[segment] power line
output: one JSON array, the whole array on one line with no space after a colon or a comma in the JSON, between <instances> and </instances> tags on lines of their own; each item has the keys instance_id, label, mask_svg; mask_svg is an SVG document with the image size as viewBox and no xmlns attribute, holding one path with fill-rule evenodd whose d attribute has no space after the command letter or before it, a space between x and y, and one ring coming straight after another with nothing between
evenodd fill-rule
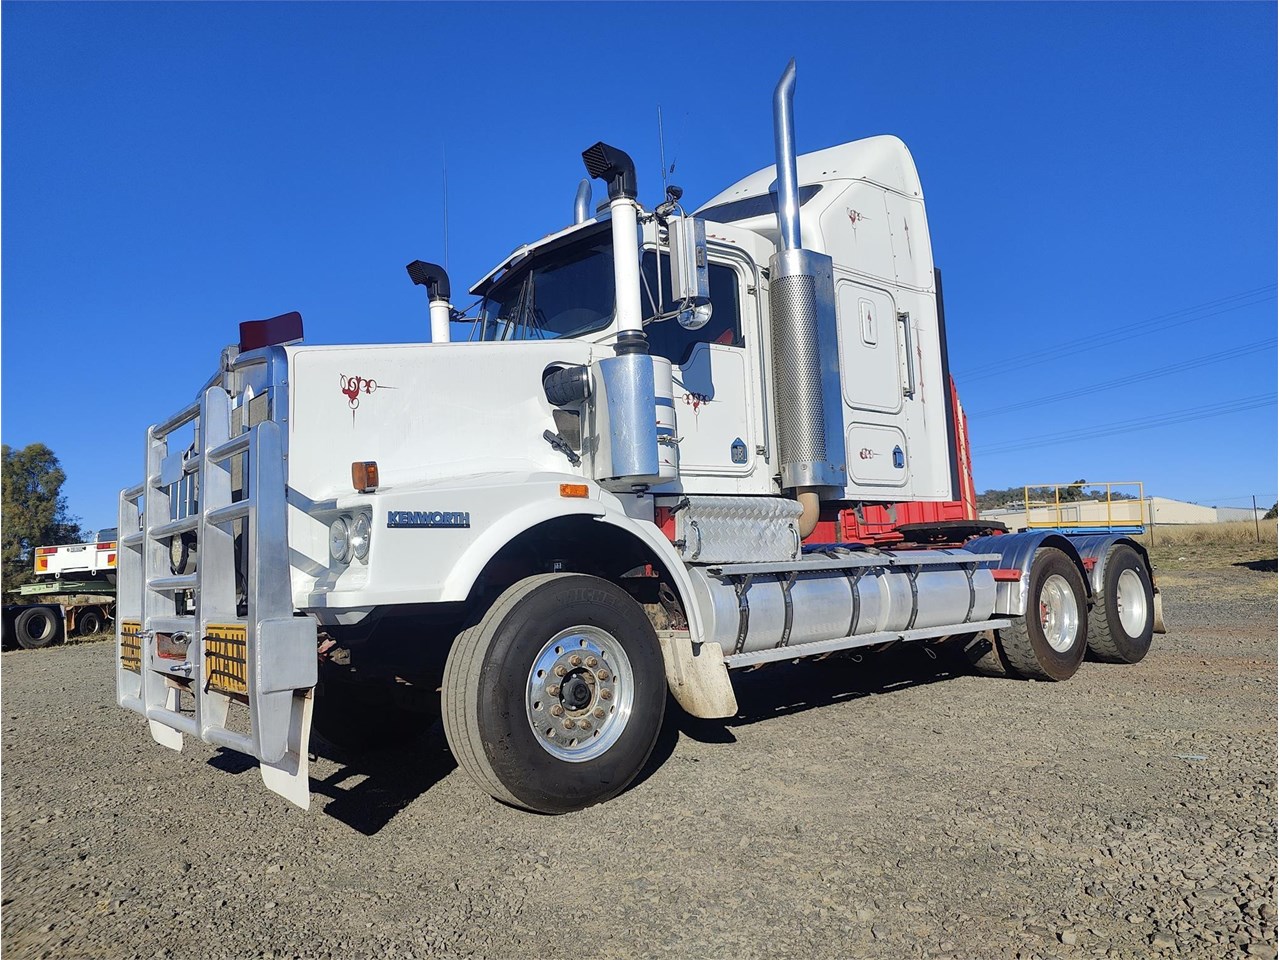
<instances>
[{"instance_id":1,"label":"power line","mask_svg":"<svg viewBox=\"0 0 1280 960\"><path fill-rule=\"evenodd\" d=\"M1015 441L1003 441L987 446L980 443L974 444L975 450L987 454L1002 453L1048 445L1068 443L1081 440L1089 440L1128 432L1140 428L1152 428L1216 417L1269 405L1276 400L1277 394L1274 392L1220 403L1113 423L1109 426L1100 428L1093 427L1047 435L1042 435Z\"/></svg>"},{"instance_id":2,"label":"power line","mask_svg":"<svg viewBox=\"0 0 1280 960\"><path fill-rule=\"evenodd\" d=\"M1012 357L1007 356L978 365L967 372L956 373L957 379L970 382L1007 374L1010 368L1030 366L1139 338L1146 335L1154 329L1166 330L1193 322L1204 320L1237 310L1259 305L1275 298L1276 284L1266 286L1236 294L1135 323L1112 328L1104 338L1096 338L1087 342L1068 341Z\"/></svg>"},{"instance_id":3,"label":"power line","mask_svg":"<svg viewBox=\"0 0 1280 960\"><path fill-rule=\"evenodd\" d=\"M1185 370L1223 361L1277 345L1277 338L1273 337L1229 350L1173 364L1154 370L1124 376L1090 386L1075 388L1055 394L990 409L971 412L966 410L966 414L971 418L997 415L1065 400L1077 400L1084 394L1099 392L1134 383L1155 379Z\"/></svg>"}]
</instances>

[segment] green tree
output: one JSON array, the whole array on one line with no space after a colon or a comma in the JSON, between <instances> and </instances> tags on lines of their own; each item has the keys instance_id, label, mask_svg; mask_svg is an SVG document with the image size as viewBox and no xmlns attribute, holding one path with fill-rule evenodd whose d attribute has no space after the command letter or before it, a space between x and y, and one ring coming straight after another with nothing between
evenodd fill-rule
<instances>
[{"instance_id":1,"label":"green tree","mask_svg":"<svg viewBox=\"0 0 1280 960\"><path fill-rule=\"evenodd\" d=\"M1276 519L1280 514L1280 501L1279 501L1271 507L1264 515L1263 519Z\"/></svg>"},{"instance_id":2,"label":"green tree","mask_svg":"<svg viewBox=\"0 0 1280 960\"><path fill-rule=\"evenodd\" d=\"M44 444L34 443L16 451L6 444L2 446L2 501L0 511L3 520L2 545L3 578L5 589L33 579L32 552L38 546L78 542L81 534L78 520L68 514L65 497L60 494L66 477L55 454Z\"/></svg>"}]
</instances>

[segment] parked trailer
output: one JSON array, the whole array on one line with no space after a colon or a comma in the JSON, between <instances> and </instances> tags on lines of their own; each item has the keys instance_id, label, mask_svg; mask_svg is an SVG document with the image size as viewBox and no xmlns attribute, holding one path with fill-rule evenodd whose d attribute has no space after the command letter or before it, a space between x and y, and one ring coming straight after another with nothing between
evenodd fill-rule
<instances>
[{"instance_id":1,"label":"parked trailer","mask_svg":"<svg viewBox=\"0 0 1280 960\"><path fill-rule=\"evenodd\" d=\"M623 151L600 142L586 150L571 225L517 250L471 288L482 300L470 343L450 343L450 279L438 265L415 260L407 270L429 295L432 343L367 346L305 346L297 313L246 324L195 401L147 430L143 483L121 492L117 702L146 717L157 742L181 750L185 735L257 757L265 785L303 807L309 805L307 754L314 711L327 736L350 741L411 730L405 714L352 709L357 678L385 674L397 694L440 688L445 734L459 766L496 799L541 812L565 812L609 799L633 781L654 746L669 694L694 717L725 718L738 712L730 675L741 669L909 642L963 644L1010 675L1060 681L1073 675L1089 644L1122 662L1144 657L1155 625L1152 568L1140 544L1121 537L1084 540L1049 531L995 533L972 517L972 488L949 374L939 285L917 169L901 140L883 135L796 157L792 122L793 62L774 91L776 165L748 175L688 215L676 187L651 211L639 205L634 165ZM607 185L607 207L593 213L591 179ZM959 503L961 516L930 517L922 506ZM881 512L891 519L879 536L863 535Z\"/></svg>"},{"instance_id":2,"label":"parked trailer","mask_svg":"<svg viewBox=\"0 0 1280 960\"><path fill-rule=\"evenodd\" d=\"M76 581L67 580L24 584L12 592L20 596L40 599L20 604L4 605L4 647L15 645L29 649L47 647L68 636L89 636L103 632L115 620L115 586L100 580Z\"/></svg>"}]
</instances>

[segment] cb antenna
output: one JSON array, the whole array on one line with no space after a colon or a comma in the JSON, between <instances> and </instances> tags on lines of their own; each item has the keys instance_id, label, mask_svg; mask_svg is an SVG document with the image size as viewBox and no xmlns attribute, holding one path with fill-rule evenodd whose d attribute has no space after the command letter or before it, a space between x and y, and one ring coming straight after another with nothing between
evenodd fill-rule
<instances>
[{"instance_id":1,"label":"cb antenna","mask_svg":"<svg viewBox=\"0 0 1280 960\"><path fill-rule=\"evenodd\" d=\"M447 187L447 147L442 145L443 217L443 241L445 268L447 272L449 263L448 248L448 210Z\"/></svg>"},{"instance_id":2,"label":"cb antenna","mask_svg":"<svg viewBox=\"0 0 1280 960\"><path fill-rule=\"evenodd\" d=\"M660 155L660 160L662 167L662 180L665 194L668 183L668 173L665 158L663 131L662 113L660 103L657 108Z\"/></svg>"}]
</instances>

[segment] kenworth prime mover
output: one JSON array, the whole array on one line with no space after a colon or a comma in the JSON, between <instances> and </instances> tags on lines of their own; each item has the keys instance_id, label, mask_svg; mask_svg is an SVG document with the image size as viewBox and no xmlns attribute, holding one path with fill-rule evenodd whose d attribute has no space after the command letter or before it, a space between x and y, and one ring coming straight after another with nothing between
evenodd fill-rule
<instances>
[{"instance_id":1,"label":"kenworth prime mover","mask_svg":"<svg viewBox=\"0 0 1280 960\"><path fill-rule=\"evenodd\" d=\"M609 799L630 784L652 751L669 697L701 719L735 715L734 670L910 641L960 644L980 666L1025 678L1067 680L1090 648L1102 659L1133 663L1145 656L1160 613L1146 550L1126 536L994 531L967 508L960 519L905 524L875 538L859 537L867 512L966 502L967 457L949 376L941 298L919 176L901 141L883 135L796 157L793 146L793 62L774 91L776 164L742 179L687 216L674 186L652 212L638 205L635 167L625 152L599 142L582 154L588 174L606 184L608 200L593 211L590 179L579 184L573 225L519 248L471 290L481 301L469 342L450 343L450 280L438 266L417 260L407 269L429 295L432 343L305 346L297 313L248 324L192 404L148 429L144 482L121 493L116 677L118 703L147 717L152 737L176 750L187 736L257 757L265 785L302 807L308 806L308 750L313 716L325 737L349 745L414 729L413 700L439 691L445 733L458 764L495 799L536 811L565 812Z\"/></svg>"}]
</instances>

